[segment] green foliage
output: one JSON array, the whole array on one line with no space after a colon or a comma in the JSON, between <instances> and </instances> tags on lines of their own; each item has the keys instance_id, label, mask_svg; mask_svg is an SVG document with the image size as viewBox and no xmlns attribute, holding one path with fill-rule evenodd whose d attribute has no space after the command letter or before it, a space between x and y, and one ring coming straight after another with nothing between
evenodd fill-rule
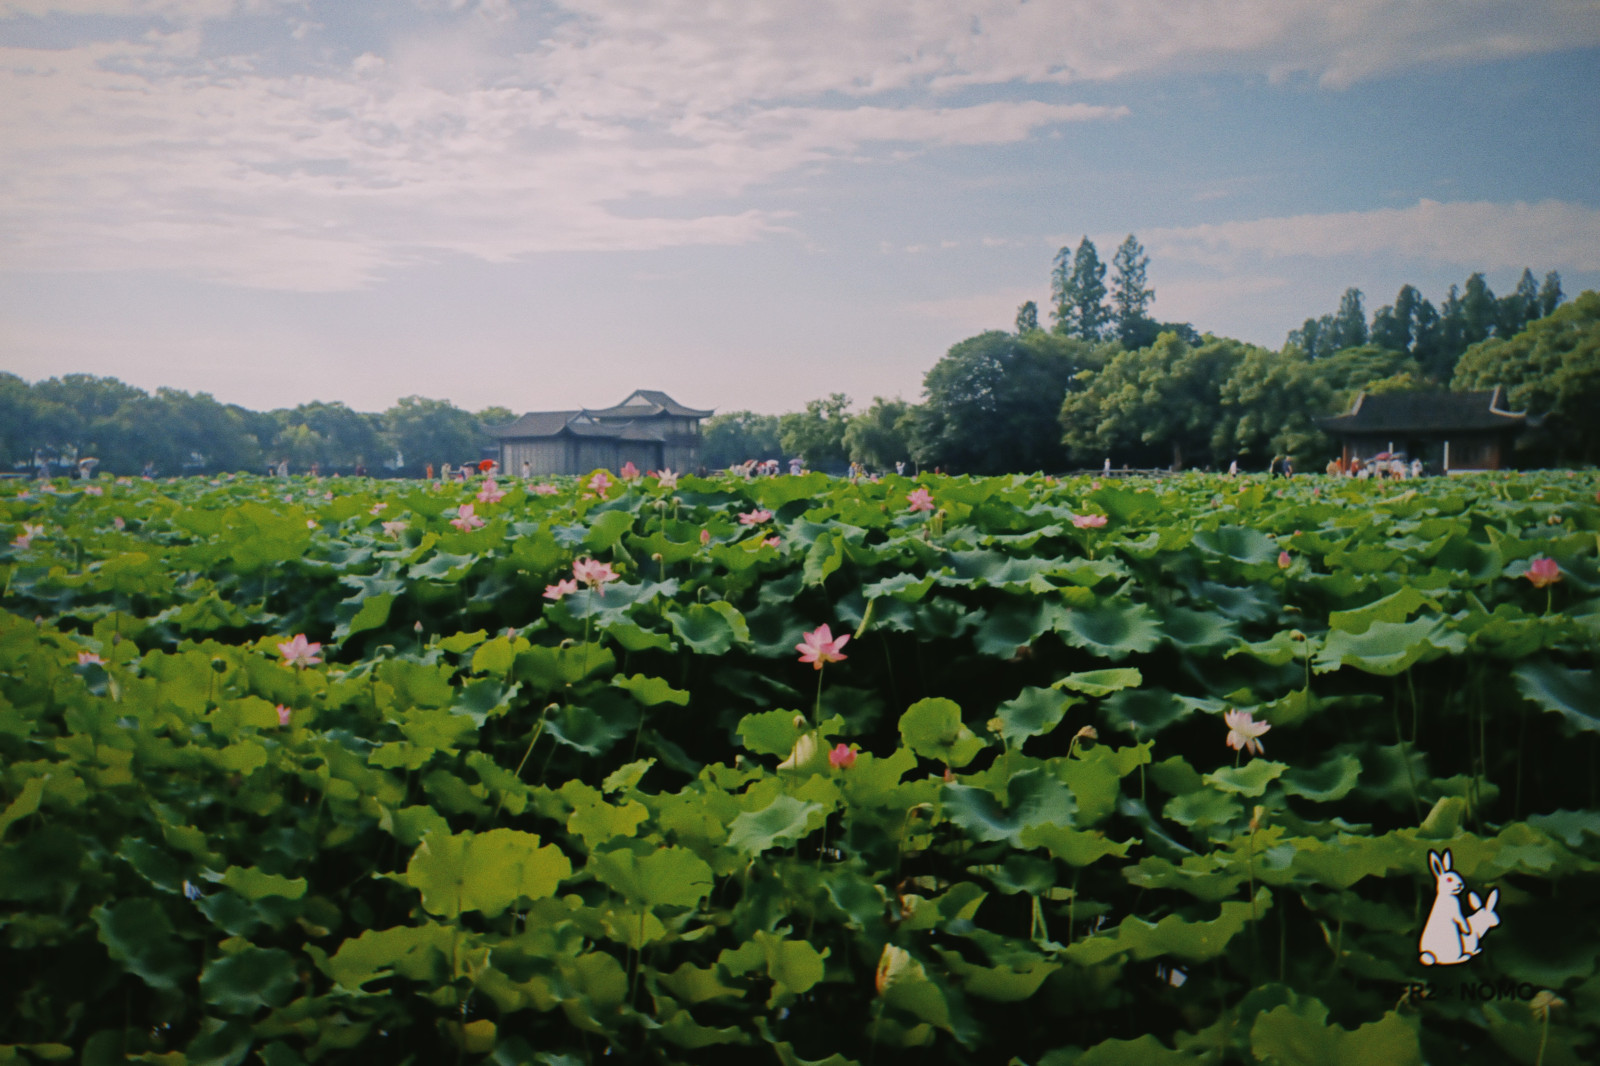
<instances>
[{"instance_id":1,"label":"green foliage","mask_svg":"<svg viewBox=\"0 0 1600 1066\"><path fill-rule=\"evenodd\" d=\"M255 477L0 488L0 892L5 904L0 1060L103 1062L681 1062L880 1063L1411 1062L1586 1061L1600 1032L1593 947L1580 935L1599 901L1600 819L1592 791L1600 582L1594 479L1567 475L1472 476L1407 484L1189 476L1097 486L1091 479L923 477L941 515L908 511L904 479L851 484L819 475L645 482L601 504L575 486L481 505L488 527L462 534L447 523L477 489L328 479L311 492ZM1426 854L1446 847L1474 893L1498 890L1500 923L1462 979L1522 982L1561 996L1546 1025L1527 1001L1408 998L1411 981L1455 993L1457 976L1424 969L1415 955L1433 886ZM544 596L585 555L621 574L602 590ZM1269 726L1262 756L1229 748L1230 709ZM823 623L848 640L820 672L795 647ZM315 663L291 664L279 649L299 633L320 645ZM1535 557L1554 560L1562 580L1538 589L1527 578ZM1266 357L1218 349L1209 358L1271 369ZM758 507L773 512L758 534L737 519Z\"/></svg>"},{"instance_id":2,"label":"green foliage","mask_svg":"<svg viewBox=\"0 0 1600 1066\"><path fill-rule=\"evenodd\" d=\"M1563 460L1592 464L1600 460L1600 429L1592 413L1600 408L1600 293L1587 292L1512 337L1492 339L1469 349L1458 364L1451 385L1457 389L1486 389L1503 384L1510 407L1545 416L1540 430L1544 445Z\"/></svg>"}]
</instances>

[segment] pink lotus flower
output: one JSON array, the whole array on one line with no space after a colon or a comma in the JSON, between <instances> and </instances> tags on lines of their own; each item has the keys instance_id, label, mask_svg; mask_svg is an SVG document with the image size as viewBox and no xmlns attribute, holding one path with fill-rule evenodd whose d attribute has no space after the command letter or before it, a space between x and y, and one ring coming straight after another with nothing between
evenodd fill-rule
<instances>
[{"instance_id":1,"label":"pink lotus flower","mask_svg":"<svg viewBox=\"0 0 1600 1066\"><path fill-rule=\"evenodd\" d=\"M658 473L658 486L663 489L670 490L677 488L678 474L669 469L664 469Z\"/></svg>"},{"instance_id":2,"label":"pink lotus flower","mask_svg":"<svg viewBox=\"0 0 1600 1066\"><path fill-rule=\"evenodd\" d=\"M591 588L599 587L608 582L617 580L619 576L609 564L588 558L580 558L573 563L574 578Z\"/></svg>"},{"instance_id":3,"label":"pink lotus flower","mask_svg":"<svg viewBox=\"0 0 1600 1066\"><path fill-rule=\"evenodd\" d=\"M1107 517L1099 514L1089 514L1085 515L1075 515L1072 520L1075 528L1099 528L1107 525Z\"/></svg>"},{"instance_id":4,"label":"pink lotus flower","mask_svg":"<svg viewBox=\"0 0 1600 1066\"><path fill-rule=\"evenodd\" d=\"M118 515L113 517L113 522L114 528L120 531L125 529L126 523L122 516Z\"/></svg>"},{"instance_id":5,"label":"pink lotus flower","mask_svg":"<svg viewBox=\"0 0 1600 1066\"><path fill-rule=\"evenodd\" d=\"M626 481L632 481L636 480L641 476L638 467L630 460L624 463L619 473L621 478Z\"/></svg>"},{"instance_id":6,"label":"pink lotus flower","mask_svg":"<svg viewBox=\"0 0 1600 1066\"><path fill-rule=\"evenodd\" d=\"M385 535L396 538L404 531L408 528L408 523L403 520L392 520L382 522L381 525Z\"/></svg>"},{"instance_id":7,"label":"pink lotus flower","mask_svg":"<svg viewBox=\"0 0 1600 1066\"><path fill-rule=\"evenodd\" d=\"M84 492L86 495L93 496L103 496L103 489L98 486L91 485L84 488Z\"/></svg>"},{"instance_id":8,"label":"pink lotus flower","mask_svg":"<svg viewBox=\"0 0 1600 1066\"><path fill-rule=\"evenodd\" d=\"M839 743L829 753L828 759L831 766L836 769L848 769L854 765L857 759L857 752L843 743Z\"/></svg>"},{"instance_id":9,"label":"pink lotus flower","mask_svg":"<svg viewBox=\"0 0 1600 1066\"><path fill-rule=\"evenodd\" d=\"M547 586L544 591L544 597L549 600L556 601L569 594L575 594L578 590L578 584L576 580L571 578L560 580L554 584Z\"/></svg>"},{"instance_id":10,"label":"pink lotus flower","mask_svg":"<svg viewBox=\"0 0 1600 1066\"><path fill-rule=\"evenodd\" d=\"M1290 567L1292 562L1290 554L1285 550L1281 550L1277 560L1277 564L1280 569L1286 569Z\"/></svg>"},{"instance_id":11,"label":"pink lotus flower","mask_svg":"<svg viewBox=\"0 0 1600 1066\"><path fill-rule=\"evenodd\" d=\"M739 514L740 523L747 526L756 525L770 521L773 517L772 512L762 509L758 509L750 512Z\"/></svg>"},{"instance_id":12,"label":"pink lotus flower","mask_svg":"<svg viewBox=\"0 0 1600 1066\"><path fill-rule=\"evenodd\" d=\"M377 502L369 510L369 514L375 516L379 515L387 508L387 504L383 502Z\"/></svg>"},{"instance_id":13,"label":"pink lotus flower","mask_svg":"<svg viewBox=\"0 0 1600 1066\"><path fill-rule=\"evenodd\" d=\"M290 709L280 704L276 706L276 710L280 727L286 727L290 725L291 713Z\"/></svg>"},{"instance_id":14,"label":"pink lotus flower","mask_svg":"<svg viewBox=\"0 0 1600 1066\"><path fill-rule=\"evenodd\" d=\"M293 494L285 494L283 497L283 502L288 503L293 503Z\"/></svg>"},{"instance_id":15,"label":"pink lotus flower","mask_svg":"<svg viewBox=\"0 0 1600 1066\"><path fill-rule=\"evenodd\" d=\"M588 490L598 496L604 496L614 482L604 470L597 470L585 486Z\"/></svg>"},{"instance_id":16,"label":"pink lotus flower","mask_svg":"<svg viewBox=\"0 0 1600 1066\"><path fill-rule=\"evenodd\" d=\"M1236 750L1247 750L1254 754L1261 754L1264 749L1258 738L1271 728L1268 723L1254 721L1249 712L1230 709L1224 714L1224 720L1229 729L1226 741L1227 746Z\"/></svg>"},{"instance_id":17,"label":"pink lotus flower","mask_svg":"<svg viewBox=\"0 0 1600 1066\"><path fill-rule=\"evenodd\" d=\"M778 548L781 544L781 538L777 536L773 536L765 539L763 542L767 547Z\"/></svg>"},{"instance_id":18,"label":"pink lotus flower","mask_svg":"<svg viewBox=\"0 0 1600 1066\"><path fill-rule=\"evenodd\" d=\"M540 483L533 486L531 491L537 495L546 496L558 494L560 490L557 485L545 483Z\"/></svg>"},{"instance_id":19,"label":"pink lotus flower","mask_svg":"<svg viewBox=\"0 0 1600 1066\"><path fill-rule=\"evenodd\" d=\"M506 493L498 488L497 484L493 478L488 478L484 483L476 497L479 501L485 504L494 504L503 499Z\"/></svg>"},{"instance_id":20,"label":"pink lotus flower","mask_svg":"<svg viewBox=\"0 0 1600 1066\"><path fill-rule=\"evenodd\" d=\"M23 532L13 539L11 545L21 550L25 550L31 547L32 540L43 535L45 528L42 524L23 523Z\"/></svg>"},{"instance_id":21,"label":"pink lotus flower","mask_svg":"<svg viewBox=\"0 0 1600 1066\"><path fill-rule=\"evenodd\" d=\"M699 537L701 545L704 546L709 545L712 538L709 529L702 529Z\"/></svg>"},{"instance_id":22,"label":"pink lotus flower","mask_svg":"<svg viewBox=\"0 0 1600 1066\"><path fill-rule=\"evenodd\" d=\"M77 663L80 665L90 665L92 664L103 665L104 663L100 656L92 652L84 651L77 654Z\"/></svg>"},{"instance_id":23,"label":"pink lotus flower","mask_svg":"<svg viewBox=\"0 0 1600 1066\"><path fill-rule=\"evenodd\" d=\"M289 641L276 645L283 657L286 665L304 666L323 662L318 655L322 645L317 642L308 642L303 633L297 635Z\"/></svg>"},{"instance_id":24,"label":"pink lotus flower","mask_svg":"<svg viewBox=\"0 0 1600 1066\"><path fill-rule=\"evenodd\" d=\"M823 624L813 631L804 634L802 643L796 645L796 649L801 653L799 662L813 664L816 670L821 670L826 663L840 661L847 658L840 650L851 639L849 634L843 634L837 638L833 637L829 625Z\"/></svg>"},{"instance_id":25,"label":"pink lotus flower","mask_svg":"<svg viewBox=\"0 0 1600 1066\"><path fill-rule=\"evenodd\" d=\"M334 493L331 491L329 491L324 494L323 499L330 502L334 499Z\"/></svg>"},{"instance_id":26,"label":"pink lotus flower","mask_svg":"<svg viewBox=\"0 0 1600 1066\"><path fill-rule=\"evenodd\" d=\"M1535 588L1544 588L1563 579L1563 575L1559 566L1552 558L1541 556L1534 559L1528 566L1524 576L1532 583Z\"/></svg>"},{"instance_id":27,"label":"pink lotus flower","mask_svg":"<svg viewBox=\"0 0 1600 1066\"><path fill-rule=\"evenodd\" d=\"M929 490L925 487L920 487L907 495L908 510L912 512L931 511L935 510L935 504Z\"/></svg>"},{"instance_id":28,"label":"pink lotus flower","mask_svg":"<svg viewBox=\"0 0 1600 1066\"><path fill-rule=\"evenodd\" d=\"M457 510L457 518L451 520L449 524L462 531L470 531L482 527L485 523L483 519L474 513L474 508L472 504L461 504Z\"/></svg>"},{"instance_id":29,"label":"pink lotus flower","mask_svg":"<svg viewBox=\"0 0 1600 1066\"><path fill-rule=\"evenodd\" d=\"M308 519L306 524L309 529L317 529L317 522L313 519Z\"/></svg>"}]
</instances>

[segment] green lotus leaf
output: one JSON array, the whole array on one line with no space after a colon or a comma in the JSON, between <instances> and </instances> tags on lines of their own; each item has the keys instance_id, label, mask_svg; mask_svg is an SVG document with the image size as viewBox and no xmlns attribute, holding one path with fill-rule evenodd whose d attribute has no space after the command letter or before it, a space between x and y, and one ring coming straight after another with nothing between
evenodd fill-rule
<instances>
[{"instance_id":1,"label":"green lotus leaf","mask_svg":"<svg viewBox=\"0 0 1600 1066\"><path fill-rule=\"evenodd\" d=\"M943 815L974 839L981 841L1005 841L1020 847L1022 829L1027 827L1044 825L1071 826L1075 824L1076 801L1071 791L1044 768L1035 768L1011 775L1006 782L1003 800L987 789L957 784L946 785L940 795Z\"/></svg>"},{"instance_id":2,"label":"green lotus leaf","mask_svg":"<svg viewBox=\"0 0 1600 1066\"><path fill-rule=\"evenodd\" d=\"M773 847L791 845L822 826L824 811L821 803L801 801L792 796L780 794L768 805L760 810L743 812L733 819L727 841L729 846L748 856L755 856Z\"/></svg>"},{"instance_id":3,"label":"green lotus leaf","mask_svg":"<svg viewBox=\"0 0 1600 1066\"><path fill-rule=\"evenodd\" d=\"M522 899L533 900L553 895L560 882L573 873L569 859L554 845L541 845L539 836L511 829L495 829L479 834L465 832L454 836L431 832L414 851L404 874L395 878L420 891L424 910L449 919L468 911L479 911L491 918Z\"/></svg>"},{"instance_id":4,"label":"green lotus leaf","mask_svg":"<svg viewBox=\"0 0 1600 1066\"><path fill-rule=\"evenodd\" d=\"M642 674L635 674L629 677L615 676L612 680L612 685L629 692L637 701L646 706L652 706L664 703L671 703L687 707L690 697L690 692L671 687L664 679L656 677L648 677Z\"/></svg>"},{"instance_id":5,"label":"green lotus leaf","mask_svg":"<svg viewBox=\"0 0 1600 1066\"><path fill-rule=\"evenodd\" d=\"M777 756L785 758L791 754L802 733L808 728L804 716L790 710L774 710L745 715L738 723L735 732L746 749L757 754ZM795 718L801 719L801 724L795 725Z\"/></svg>"},{"instance_id":6,"label":"green lotus leaf","mask_svg":"<svg viewBox=\"0 0 1600 1066\"><path fill-rule=\"evenodd\" d=\"M180 938L166 912L157 901L144 897L133 897L92 910L91 915L98 929L98 938L113 959L153 988L175 992L189 979L195 968L194 959L196 952Z\"/></svg>"},{"instance_id":7,"label":"green lotus leaf","mask_svg":"<svg viewBox=\"0 0 1600 1066\"><path fill-rule=\"evenodd\" d=\"M1203 776L1204 783L1225 792L1251 797L1261 797L1268 785L1282 775L1288 768L1287 764L1255 757L1242 767L1228 767Z\"/></svg>"},{"instance_id":8,"label":"green lotus leaf","mask_svg":"<svg viewBox=\"0 0 1600 1066\"><path fill-rule=\"evenodd\" d=\"M916 755L941 761L953 768L963 767L984 748L984 742L963 725L960 706L949 699L934 697L921 700L911 705L899 719L899 732L904 742Z\"/></svg>"},{"instance_id":9,"label":"green lotus leaf","mask_svg":"<svg viewBox=\"0 0 1600 1066\"><path fill-rule=\"evenodd\" d=\"M1520 665L1511 672L1517 688L1523 697L1545 710L1562 715L1563 724L1569 734L1580 732L1600 733L1600 678L1594 671L1569 669L1550 662L1533 662Z\"/></svg>"},{"instance_id":10,"label":"green lotus leaf","mask_svg":"<svg viewBox=\"0 0 1600 1066\"><path fill-rule=\"evenodd\" d=\"M1361 761L1351 754L1340 754L1313 768L1292 767L1281 778L1285 793L1306 798L1318 802L1330 802L1342 799L1355 787L1362 770Z\"/></svg>"},{"instance_id":11,"label":"green lotus leaf","mask_svg":"<svg viewBox=\"0 0 1600 1066\"><path fill-rule=\"evenodd\" d=\"M1241 563L1254 566L1276 562L1280 549L1276 542L1258 530L1240 526L1224 525L1212 530L1201 529L1195 532L1192 543L1203 552Z\"/></svg>"},{"instance_id":12,"label":"green lotus leaf","mask_svg":"<svg viewBox=\"0 0 1600 1066\"><path fill-rule=\"evenodd\" d=\"M1114 660L1124 658L1130 654L1149 652L1161 642L1162 632L1155 613L1145 604L1107 604L1093 608L1069 610L1062 621L1053 627L1065 643Z\"/></svg>"},{"instance_id":13,"label":"green lotus leaf","mask_svg":"<svg viewBox=\"0 0 1600 1066\"><path fill-rule=\"evenodd\" d=\"M319 968L341 988L354 992L363 992L365 984L396 974L418 981L436 980L445 975L450 954L460 934L455 927L428 923L414 927L398 927L380 930L370 929L342 942L331 958L313 945L309 949Z\"/></svg>"},{"instance_id":14,"label":"green lotus leaf","mask_svg":"<svg viewBox=\"0 0 1600 1066\"><path fill-rule=\"evenodd\" d=\"M1359 608L1333 612L1329 615L1328 622L1330 628L1353 634L1365 633L1373 622L1401 623L1423 607L1431 607L1435 610L1439 609L1438 603L1411 585L1406 585L1392 593Z\"/></svg>"},{"instance_id":15,"label":"green lotus leaf","mask_svg":"<svg viewBox=\"0 0 1600 1066\"><path fill-rule=\"evenodd\" d=\"M1101 704L1100 713L1111 727L1132 733L1136 737L1152 736L1193 713L1194 707L1175 698L1171 692L1158 688L1142 688L1117 692Z\"/></svg>"},{"instance_id":16,"label":"green lotus leaf","mask_svg":"<svg viewBox=\"0 0 1600 1066\"><path fill-rule=\"evenodd\" d=\"M1135 668L1114 668L1101 670L1073 673L1052 683L1052 688L1066 688L1093 697L1102 697L1121 690L1139 687L1143 682L1142 674Z\"/></svg>"},{"instance_id":17,"label":"green lotus leaf","mask_svg":"<svg viewBox=\"0 0 1600 1066\"><path fill-rule=\"evenodd\" d=\"M1397 675L1418 662L1446 655L1460 655L1466 650L1466 637L1461 633L1447 628L1439 618L1424 616L1405 623L1374 621L1360 634L1351 634L1341 630L1330 631L1323 647L1316 657L1314 668L1317 673L1327 673L1347 664L1368 673L1384 676Z\"/></svg>"},{"instance_id":18,"label":"green lotus leaf","mask_svg":"<svg viewBox=\"0 0 1600 1066\"><path fill-rule=\"evenodd\" d=\"M677 637L697 654L710 655L723 655L737 643L749 643L749 628L742 614L729 603L718 601L709 604L691 603L681 611L668 611L666 617Z\"/></svg>"},{"instance_id":19,"label":"green lotus leaf","mask_svg":"<svg viewBox=\"0 0 1600 1066\"><path fill-rule=\"evenodd\" d=\"M4 812L0 812L0 840L6 832L12 824L36 812L39 808L49 776L44 775L29 778L6 808Z\"/></svg>"},{"instance_id":20,"label":"green lotus leaf","mask_svg":"<svg viewBox=\"0 0 1600 1066\"><path fill-rule=\"evenodd\" d=\"M595 553L609 552L616 546L623 534L632 528L634 519L633 513L625 510L606 510L591 513L593 518L582 541L584 547Z\"/></svg>"},{"instance_id":21,"label":"green lotus leaf","mask_svg":"<svg viewBox=\"0 0 1600 1066\"><path fill-rule=\"evenodd\" d=\"M997 715L1002 723L1001 735L1010 746L1019 749L1028 738L1049 733L1059 724L1068 709L1078 701L1050 688L1025 688L1018 696L999 705Z\"/></svg>"},{"instance_id":22,"label":"green lotus leaf","mask_svg":"<svg viewBox=\"0 0 1600 1066\"><path fill-rule=\"evenodd\" d=\"M1232 644L1237 638L1237 628L1230 619L1212 613L1197 611L1178 606L1168 606L1161 611L1161 622L1164 635L1172 644L1186 651L1201 651Z\"/></svg>"},{"instance_id":23,"label":"green lotus leaf","mask_svg":"<svg viewBox=\"0 0 1600 1066\"><path fill-rule=\"evenodd\" d=\"M664 906L694 908L709 895L713 886L713 872L710 866L691 850L679 846L645 847L641 843L642 854L632 845L592 853L589 869L604 884L626 898L649 907Z\"/></svg>"},{"instance_id":24,"label":"green lotus leaf","mask_svg":"<svg viewBox=\"0 0 1600 1066\"><path fill-rule=\"evenodd\" d=\"M259 948L251 946L235 954L219 956L208 964L199 979L199 990L204 1001L226 1013L250 1015L262 1007L279 1007L286 1003L299 983L294 956L284 950Z\"/></svg>"},{"instance_id":25,"label":"green lotus leaf","mask_svg":"<svg viewBox=\"0 0 1600 1066\"><path fill-rule=\"evenodd\" d=\"M629 704L627 714L607 713L607 709L569 703L546 717L545 730L558 742L591 756L602 756L620 740L634 732L638 722L639 709Z\"/></svg>"},{"instance_id":26,"label":"green lotus leaf","mask_svg":"<svg viewBox=\"0 0 1600 1066\"><path fill-rule=\"evenodd\" d=\"M1072 1061L1075 1066L1197 1066L1206 1061L1205 1056L1169 1048L1156 1037L1147 1033L1133 1039L1127 1040L1112 1038L1090 1047ZM1053 1066L1048 1058L1041 1060L1040 1066Z\"/></svg>"},{"instance_id":27,"label":"green lotus leaf","mask_svg":"<svg viewBox=\"0 0 1600 1066\"><path fill-rule=\"evenodd\" d=\"M1327 1022L1328 1008L1315 998L1293 996L1291 1002L1258 1015L1250 1031L1250 1049L1259 1061L1277 1066L1362 1066L1379 1062L1396 1066L1422 1066L1425 1061L1420 1044L1416 1023L1391 1010L1377 1020L1349 1030Z\"/></svg>"}]
</instances>

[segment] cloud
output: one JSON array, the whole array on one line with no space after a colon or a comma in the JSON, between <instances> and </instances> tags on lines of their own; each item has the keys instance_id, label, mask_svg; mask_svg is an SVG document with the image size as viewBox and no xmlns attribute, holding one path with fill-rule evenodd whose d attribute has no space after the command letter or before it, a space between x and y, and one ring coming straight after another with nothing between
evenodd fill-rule
<instances>
[{"instance_id":1,"label":"cloud","mask_svg":"<svg viewBox=\"0 0 1600 1066\"><path fill-rule=\"evenodd\" d=\"M1481 269L1518 268L1537 263L1543 270L1600 271L1600 208L1560 201L1506 204L1481 201L1445 203L1424 199L1411 207L1247 220L1152 231L1142 237L1153 256L1226 269L1253 258L1369 256L1388 254L1434 263Z\"/></svg>"},{"instance_id":2,"label":"cloud","mask_svg":"<svg viewBox=\"0 0 1600 1066\"><path fill-rule=\"evenodd\" d=\"M752 206L751 194L794 174L923 152L1018 143L1077 123L1118 121L1126 108L1066 101L1067 85L1178 70L1225 69L1343 83L1431 60L1462 62L1600 42L1600 8L1577 0L1538 0L1514 5L1478 0L1204 0L1179 6L1153 0L1066 0L1062 3L780 0L759 4L674 0L622 6L610 0L569 0L537 6L428 0L365 27L358 53L346 31L301 32L309 6L295 0L0 0L0 21L53 16L62 34L80 26L84 44L54 48L0 47L0 239L9 269L82 270L143 266L242 285L319 290L357 287L406 264L453 253L497 261L548 252L750 242L785 231L794 223L780 208ZM219 19L279 14L279 32L257 17L247 33L211 32Z\"/></svg>"}]
</instances>

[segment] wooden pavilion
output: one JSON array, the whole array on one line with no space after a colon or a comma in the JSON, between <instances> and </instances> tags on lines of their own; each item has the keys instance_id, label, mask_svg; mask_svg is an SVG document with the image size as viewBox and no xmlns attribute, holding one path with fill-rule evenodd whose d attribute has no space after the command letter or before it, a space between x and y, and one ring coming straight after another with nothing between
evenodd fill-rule
<instances>
[{"instance_id":1,"label":"wooden pavilion","mask_svg":"<svg viewBox=\"0 0 1600 1066\"><path fill-rule=\"evenodd\" d=\"M1383 453L1423 460L1430 470L1446 473L1503 469L1508 466L1516 435L1528 426L1528 413L1506 410L1501 386L1488 391L1458 392L1418 390L1358 395L1346 414L1318 420L1323 429L1340 441L1342 459L1347 467L1353 459L1369 461Z\"/></svg>"},{"instance_id":2,"label":"wooden pavilion","mask_svg":"<svg viewBox=\"0 0 1600 1066\"><path fill-rule=\"evenodd\" d=\"M636 390L616 405L607 408L527 413L510 424L490 431L498 440L500 469L508 475L519 475L526 460L530 473L578 475L600 468L616 471L629 461L642 471L668 469L678 471L693 470L699 464L700 421L711 416L714 411L689 408L658 390Z\"/></svg>"}]
</instances>

